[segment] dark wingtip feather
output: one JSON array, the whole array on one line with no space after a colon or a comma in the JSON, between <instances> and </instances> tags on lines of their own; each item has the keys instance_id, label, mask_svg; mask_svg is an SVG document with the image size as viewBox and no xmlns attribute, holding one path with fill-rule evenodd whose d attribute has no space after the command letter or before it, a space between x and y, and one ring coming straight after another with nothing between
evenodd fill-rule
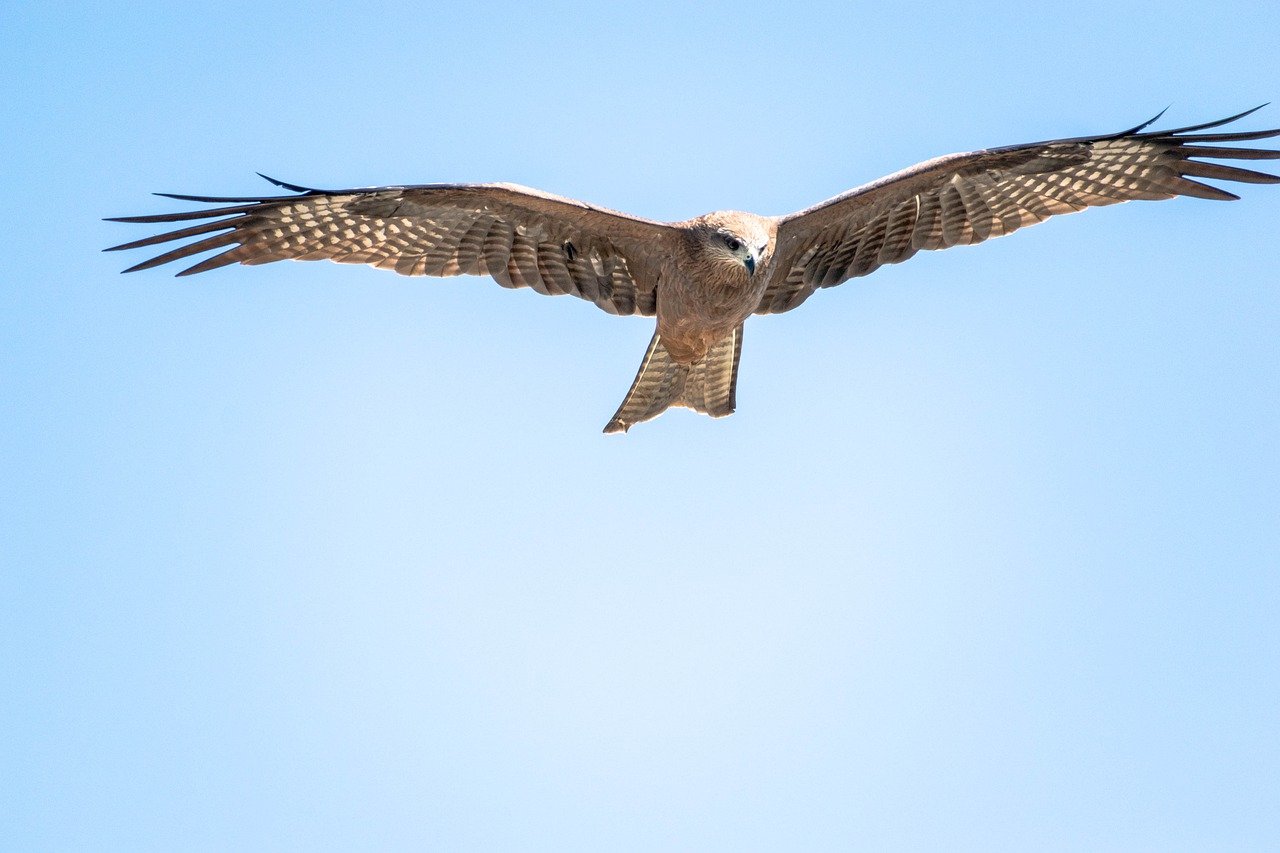
<instances>
[{"instance_id":1,"label":"dark wingtip feather","mask_svg":"<svg viewBox=\"0 0 1280 853\"><path fill-rule=\"evenodd\" d=\"M107 218L103 221L151 224L184 221L196 219L204 219L245 213L255 208L261 201L256 199L248 199L249 203L231 207L190 211L175 213Z\"/></svg>"},{"instance_id":2,"label":"dark wingtip feather","mask_svg":"<svg viewBox=\"0 0 1280 853\"><path fill-rule=\"evenodd\" d=\"M1260 110L1269 104L1268 102L1228 117L1205 123L1167 130L1150 132L1142 135L1149 137L1156 136L1169 136L1177 134L1181 134L1218 127L1231 123L1248 116Z\"/></svg>"},{"instance_id":3,"label":"dark wingtip feather","mask_svg":"<svg viewBox=\"0 0 1280 853\"><path fill-rule=\"evenodd\" d=\"M144 261L134 265L121 271L122 274L130 273L143 270L155 265L149 261Z\"/></svg>"},{"instance_id":4,"label":"dark wingtip feather","mask_svg":"<svg viewBox=\"0 0 1280 853\"><path fill-rule=\"evenodd\" d=\"M1275 184L1280 183L1280 176L1262 172L1214 163L1195 160L1186 160L1179 167L1180 174L1222 180L1229 180L1246 183L1265 184Z\"/></svg>"},{"instance_id":5,"label":"dark wingtip feather","mask_svg":"<svg viewBox=\"0 0 1280 853\"><path fill-rule=\"evenodd\" d=\"M1158 121L1167 111L1172 105L1172 103L1161 110L1149 119L1133 127L1115 134L1116 138L1136 134Z\"/></svg>"},{"instance_id":6,"label":"dark wingtip feather","mask_svg":"<svg viewBox=\"0 0 1280 853\"><path fill-rule=\"evenodd\" d=\"M271 177L260 172L256 172L257 175L270 183L274 185L294 192L310 194L319 194L327 192L326 191L285 182Z\"/></svg>"},{"instance_id":7,"label":"dark wingtip feather","mask_svg":"<svg viewBox=\"0 0 1280 853\"><path fill-rule=\"evenodd\" d=\"M161 192L157 192L152 194L161 197L184 201L192 201L204 203L243 203L260 202L266 200L270 200L262 197L219 197L169 193Z\"/></svg>"},{"instance_id":8,"label":"dark wingtip feather","mask_svg":"<svg viewBox=\"0 0 1280 853\"><path fill-rule=\"evenodd\" d=\"M193 275L235 263L237 259L232 254L237 250L233 248L225 252L215 255L200 262L175 274L175 277L183 277Z\"/></svg>"},{"instance_id":9,"label":"dark wingtip feather","mask_svg":"<svg viewBox=\"0 0 1280 853\"><path fill-rule=\"evenodd\" d=\"M1206 184L1183 177L1179 177L1176 184L1179 194L1210 200L1230 201L1239 200L1240 196L1212 185Z\"/></svg>"},{"instance_id":10,"label":"dark wingtip feather","mask_svg":"<svg viewBox=\"0 0 1280 853\"><path fill-rule=\"evenodd\" d=\"M126 272L145 270L212 249L223 247L240 242L235 232L218 234L196 242L179 246L158 256L142 262L130 268Z\"/></svg>"},{"instance_id":11,"label":"dark wingtip feather","mask_svg":"<svg viewBox=\"0 0 1280 853\"><path fill-rule=\"evenodd\" d=\"M1188 145L1180 145L1176 151L1178 155L1185 158L1196 157L1203 157L1225 159L1264 160L1269 159L1280 159L1280 150L1238 148ZM1280 135L1279 130L1276 135Z\"/></svg>"},{"instance_id":12,"label":"dark wingtip feather","mask_svg":"<svg viewBox=\"0 0 1280 853\"><path fill-rule=\"evenodd\" d=\"M1179 142L1187 141L1198 142L1225 142L1246 141L1271 138L1280 135L1280 129L1275 128L1266 130L1242 132L1180 135L1172 138Z\"/></svg>"},{"instance_id":13,"label":"dark wingtip feather","mask_svg":"<svg viewBox=\"0 0 1280 853\"><path fill-rule=\"evenodd\" d=\"M225 219L197 225L132 241L108 248L103 251L129 250L202 235L222 230L234 229L236 225L234 220Z\"/></svg>"}]
</instances>

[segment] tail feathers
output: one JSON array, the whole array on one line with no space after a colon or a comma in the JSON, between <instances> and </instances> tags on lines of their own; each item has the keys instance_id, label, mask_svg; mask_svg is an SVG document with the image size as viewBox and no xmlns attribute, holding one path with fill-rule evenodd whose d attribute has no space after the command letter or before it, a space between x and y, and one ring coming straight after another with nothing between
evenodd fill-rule
<instances>
[{"instance_id":1,"label":"tail feathers","mask_svg":"<svg viewBox=\"0 0 1280 853\"><path fill-rule=\"evenodd\" d=\"M735 410L736 382L744 329L740 326L711 348L702 361L692 365L682 365L671 359L656 332L629 392L621 406L604 429L605 433L626 432L632 425L652 419L670 407L685 407L715 417L727 416Z\"/></svg>"}]
</instances>

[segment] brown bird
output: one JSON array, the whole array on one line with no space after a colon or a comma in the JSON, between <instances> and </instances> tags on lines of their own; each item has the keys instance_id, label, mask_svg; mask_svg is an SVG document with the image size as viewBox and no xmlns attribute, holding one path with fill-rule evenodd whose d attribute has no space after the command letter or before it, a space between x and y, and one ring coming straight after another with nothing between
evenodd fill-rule
<instances>
[{"instance_id":1,"label":"brown bird","mask_svg":"<svg viewBox=\"0 0 1280 853\"><path fill-rule=\"evenodd\" d=\"M1279 176L1204 161L1210 159L1279 159L1280 151L1206 145L1280 136L1280 129L1226 133L1198 133L1245 117L1261 107L1221 120L1167 131L1142 132L1160 116L1121 133L1008 146L936 158L786 216L776 218L725 210L677 223L660 223L512 184L441 184L322 191L265 178L296 195L238 198L159 194L170 198L229 206L178 213L114 218L110 221L145 223L214 220L113 247L109 251L202 237L124 271L145 269L214 249L230 248L178 273L185 276L234 263L258 264L287 259L369 264L407 275L489 275L505 287L529 287L543 294L579 296L614 314L657 316L657 327L630 391L604 432L619 432L677 405L717 417L733 413L744 322L751 314L779 313L797 307L815 291L909 258L918 251L977 243L1063 213L1136 199L1167 199L1182 195L1226 201L1239 197L1191 177L1258 183L1280 183Z\"/></svg>"}]
</instances>

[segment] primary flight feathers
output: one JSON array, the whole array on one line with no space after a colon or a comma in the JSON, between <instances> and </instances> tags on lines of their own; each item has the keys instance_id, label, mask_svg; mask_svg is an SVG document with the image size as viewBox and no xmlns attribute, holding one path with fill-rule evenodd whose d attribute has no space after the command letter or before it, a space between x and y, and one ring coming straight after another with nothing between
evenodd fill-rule
<instances>
[{"instance_id":1,"label":"primary flight feathers","mask_svg":"<svg viewBox=\"0 0 1280 853\"><path fill-rule=\"evenodd\" d=\"M743 323L750 314L779 313L798 306L814 292L910 257L918 251L977 243L1060 214L1123 201L1187 196L1230 200L1238 196L1196 179L1280 184L1280 176L1207 161L1280 159L1280 151L1216 145L1280 136L1280 130L1201 133L1248 116L1258 108L1221 120L1167 131L1143 132L1155 119L1121 133L1017 145L940 157L873 182L793 214L775 218L725 210L679 223L660 223L512 184L446 184L319 191L266 178L295 195L237 198L160 194L175 199L221 205L189 212L113 218L124 223L169 223L210 220L111 248L124 251L178 240L192 240L125 271L142 270L213 250L223 250L179 272L183 276L235 263L257 264L286 259L370 264L406 275L489 275L504 286L582 297L615 314L657 315L657 328L633 386L605 432L622 431L675 405L718 416L733 413Z\"/></svg>"}]
</instances>

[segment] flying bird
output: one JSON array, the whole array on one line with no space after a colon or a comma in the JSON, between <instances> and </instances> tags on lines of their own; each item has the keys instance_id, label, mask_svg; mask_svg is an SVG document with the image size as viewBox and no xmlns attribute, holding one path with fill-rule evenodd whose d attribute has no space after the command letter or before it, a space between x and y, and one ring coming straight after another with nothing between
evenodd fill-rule
<instances>
[{"instance_id":1,"label":"flying bird","mask_svg":"<svg viewBox=\"0 0 1280 853\"><path fill-rule=\"evenodd\" d=\"M1123 132L993 148L935 158L786 216L776 217L722 210L681 222L665 224L512 184L438 184L321 190L263 178L293 194L283 196L228 198L159 193L168 198L220 206L185 212L114 218L110 221L150 224L211 220L113 247L108 252L199 238L124 271L142 270L216 249L226 249L178 273L185 276L236 263L253 265L286 259L368 264L406 275L488 275L507 288L528 287L546 295L578 295L612 314L656 316L656 329L630 390L604 432L622 432L677 405L719 418L733 413L744 322L752 315L791 311L816 291L908 259L917 252L978 243L1058 215L1130 200L1158 200L1182 196L1231 201L1239 196L1192 178L1280 184L1279 176L1207 161L1280 159L1280 151L1213 145L1280 136L1280 130L1203 133L1254 113L1259 107L1225 119L1166 131L1146 131L1161 115Z\"/></svg>"}]
</instances>

